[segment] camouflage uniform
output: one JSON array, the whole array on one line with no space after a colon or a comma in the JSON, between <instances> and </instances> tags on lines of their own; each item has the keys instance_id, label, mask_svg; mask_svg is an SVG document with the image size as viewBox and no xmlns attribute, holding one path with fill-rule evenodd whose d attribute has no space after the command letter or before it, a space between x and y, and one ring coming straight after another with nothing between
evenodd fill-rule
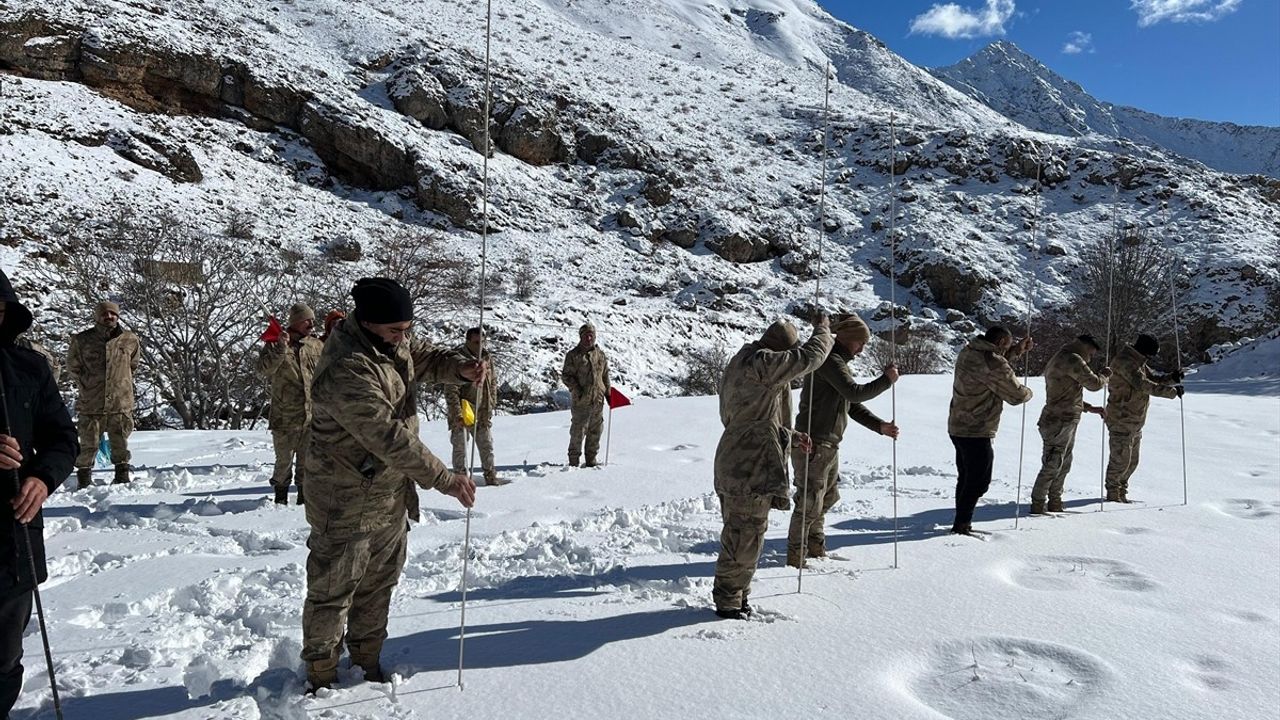
<instances>
[{"instance_id":1,"label":"camouflage uniform","mask_svg":"<svg viewBox=\"0 0 1280 720\"><path fill-rule=\"evenodd\" d=\"M1112 363L1113 374L1110 380L1110 394L1108 398L1106 424L1109 431L1110 454L1105 475L1105 483L1108 499L1127 501L1128 481L1138 465L1140 444L1151 395L1170 399L1178 397L1176 390L1166 379L1157 379L1147 364L1146 358L1134 348L1126 347L1119 352Z\"/></svg>"},{"instance_id":2,"label":"camouflage uniform","mask_svg":"<svg viewBox=\"0 0 1280 720\"><path fill-rule=\"evenodd\" d=\"M560 378L571 393L571 425L568 457L571 465L576 465L583 450L585 436L585 464L592 465L596 463L603 426L604 405L608 398L610 385L608 361L604 352L596 345L584 349L580 344L566 354Z\"/></svg>"},{"instance_id":3,"label":"camouflage uniform","mask_svg":"<svg viewBox=\"0 0 1280 720\"><path fill-rule=\"evenodd\" d=\"M816 368L824 361L832 347L833 337L824 325L815 329L812 337L801 346L785 351L770 350L763 340L744 345L726 366L719 391L719 408L724 431L717 446L714 469L714 488L720 499L723 522L720 553L716 564L713 597L717 610L733 611L745 606L762 547L770 508L785 509L789 506L786 450L792 436L790 382Z\"/></svg>"},{"instance_id":4,"label":"camouflage uniform","mask_svg":"<svg viewBox=\"0 0 1280 720\"><path fill-rule=\"evenodd\" d=\"M460 383L461 357L410 338L393 347L371 338L356 321L342 323L327 340L314 375L306 516L311 532L308 540L307 593L303 613L302 657L313 680L333 678L344 637L353 662L368 670L378 667L378 657L386 637L389 604L404 564L408 519L418 520L418 496L414 485L445 492L454 481L446 466L424 446L419 437L414 389L416 383Z\"/></svg>"},{"instance_id":5,"label":"camouflage uniform","mask_svg":"<svg viewBox=\"0 0 1280 720\"><path fill-rule=\"evenodd\" d=\"M993 465L992 440L997 433L1003 404L1018 405L1031 400L1032 391L1020 383L1009 362L1020 354L1017 344L1002 354L995 344L980 336L972 340L957 356L948 421L948 432L956 449L958 476L956 490L956 514L953 530L968 532L977 503L989 488Z\"/></svg>"},{"instance_id":6,"label":"camouflage uniform","mask_svg":"<svg viewBox=\"0 0 1280 720\"><path fill-rule=\"evenodd\" d=\"M1075 340L1062 347L1050 360L1045 370L1046 402L1038 421L1038 427L1043 441L1042 466L1032 490L1032 504L1043 506L1047 500L1057 507L1061 504L1065 480L1071 468L1076 430L1084 408L1083 390L1097 391L1102 389L1106 381L1091 371L1084 357L1090 347L1082 340Z\"/></svg>"},{"instance_id":7,"label":"camouflage uniform","mask_svg":"<svg viewBox=\"0 0 1280 720\"><path fill-rule=\"evenodd\" d=\"M839 462L838 449L850 418L864 427L878 434L884 421L861 404L888 390L892 384L887 375L862 385L855 381L848 365L851 358L838 342L830 354L803 387L795 424L797 430L809 434L815 448L808 456L797 447L792 451L796 503L788 536L788 558L799 564L803 542L807 544L805 555L815 557L825 555L825 515L838 500ZM807 483L807 497L803 492Z\"/></svg>"},{"instance_id":8,"label":"camouflage uniform","mask_svg":"<svg viewBox=\"0 0 1280 720\"><path fill-rule=\"evenodd\" d=\"M283 346L279 343L267 343L261 348L255 368L259 374L270 381L270 410L268 426L272 433L275 456L275 465L270 484L277 489L286 488L290 485L296 455L296 482L300 491L304 486L309 427L311 419L311 391L313 375L324 346L320 340L310 335Z\"/></svg>"},{"instance_id":9,"label":"camouflage uniform","mask_svg":"<svg viewBox=\"0 0 1280 720\"><path fill-rule=\"evenodd\" d=\"M134 428L133 417L135 401L133 374L139 364L140 348L138 337L130 331L98 323L93 327L73 335L68 348L67 370L80 390L76 408L78 417L80 450L75 467L86 471L92 468L102 432L106 432L111 448L111 461L116 467L118 481L126 481L131 454L128 448L128 438Z\"/></svg>"},{"instance_id":10,"label":"camouflage uniform","mask_svg":"<svg viewBox=\"0 0 1280 720\"><path fill-rule=\"evenodd\" d=\"M468 435L474 437L486 481L490 484L496 480L496 468L494 458L492 436L492 419L497 400L497 383L491 362L491 354L486 349L482 353L485 362L490 363L489 370L481 384L483 398L478 395L476 384L445 385L448 427L450 431L453 470L458 473L469 473L469 465L466 452ZM468 429L462 421L461 403L464 399L471 404L475 417L474 425ZM453 349L455 353L469 360L477 360L465 343Z\"/></svg>"}]
</instances>

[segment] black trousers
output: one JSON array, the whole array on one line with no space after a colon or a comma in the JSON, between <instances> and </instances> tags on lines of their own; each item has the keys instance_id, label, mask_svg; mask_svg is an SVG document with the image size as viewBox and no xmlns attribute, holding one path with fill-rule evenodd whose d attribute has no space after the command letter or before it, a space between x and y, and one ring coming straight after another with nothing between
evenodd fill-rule
<instances>
[{"instance_id":1,"label":"black trousers","mask_svg":"<svg viewBox=\"0 0 1280 720\"><path fill-rule=\"evenodd\" d=\"M19 590L11 587L7 579L0 579L0 614L0 718L6 718L20 695L23 683L23 636L32 616L33 596L31 589Z\"/></svg>"},{"instance_id":2,"label":"black trousers","mask_svg":"<svg viewBox=\"0 0 1280 720\"><path fill-rule=\"evenodd\" d=\"M966 526L971 524L977 502L989 489L992 477L994 452L991 438L974 438L950 436L956 451L956 462L958 470L958 479L956 489L956 512L954 526Z\"/></svg>"}]
</instances>

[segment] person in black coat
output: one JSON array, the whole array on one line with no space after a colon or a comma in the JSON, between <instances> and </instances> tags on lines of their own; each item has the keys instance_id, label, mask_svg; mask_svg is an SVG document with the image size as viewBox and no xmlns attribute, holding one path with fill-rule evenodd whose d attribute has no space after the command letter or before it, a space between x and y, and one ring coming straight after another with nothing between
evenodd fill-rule
<instances>
[{"instance_id":1,"label":"person in black coat","mask_svg":"<svg viewBox=\"0 0 1280 720\"><path fill-rule=\"evenodd\" d=\"M0 427L0 623L0 717L6 717L22 690L23 635L31 617L34 585L47 579L41 508L47 497L71 474L79 447L76 429L55 384L47 361L37 352L15 345L14 340L32 325L32 314L18 299L7 276L0 269L0 376L9 427ZM33 555L36 575L33 579L28 553ZM23 523L29 528L30 549L24 536Z\"/></svg>"}]
</instances>

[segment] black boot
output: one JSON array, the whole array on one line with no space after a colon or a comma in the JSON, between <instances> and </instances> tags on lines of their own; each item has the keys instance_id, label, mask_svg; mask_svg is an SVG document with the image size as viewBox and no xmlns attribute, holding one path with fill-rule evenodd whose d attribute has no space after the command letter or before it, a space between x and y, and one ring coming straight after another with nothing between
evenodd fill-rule
<instances>
[{"instance_id":1,"label":"black boot","mask_svg":"<svg viewBox=\"0 0 1280 720\"><path fill-rule=\"evenodd\" d=\"M92 468L77 468L76 472L78 489L84 489L90 487L92 484Z\"/></svg>"},{"instance_id":2,"label":"black boot","mask_svg":"<svg viewBox=\"0 0 1280 720\"><path fill-rule=\"evenodd\" d=\"M129 473L130 467L127 463L115 464L115 472L113 480L113 484L126 484L130 482L131 478Z\"/></svg>"},{"instance_id":3,"label":"black boot","mask_svg":"<svg viewBox=\"0 0 1280 720\"><path fill-rule=\"evenodd\" d=\"M1034 501L1033 499L1029 512L1030 515L1041 515L1046 514L1047 510L1045 501Z\"/></svg>"},{"instance_id":4,"label":"black boot","mask_svg":"<svg viewBox=\"0 0 1280 720\"><path fill-rule=\"evenodd\" d=\"M288 505L288 487L286 486L276 485L278 486L274 486L274 500L275 504L284 505Z\"/></svg>"}]
</instances>

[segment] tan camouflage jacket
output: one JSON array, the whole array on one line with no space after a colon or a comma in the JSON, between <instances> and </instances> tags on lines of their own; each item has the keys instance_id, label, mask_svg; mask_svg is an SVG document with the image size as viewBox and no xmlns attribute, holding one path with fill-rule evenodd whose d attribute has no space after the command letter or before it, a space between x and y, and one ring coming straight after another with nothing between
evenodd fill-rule
<instances>
[{"instance_id":1,"label":"tan camouflage jacket","mask_svg":"<svg viewBox=\"0 0 1280 720\"><path fill-rule=\"evenodd\" d=\"M95 326L72 336L68 350L67 370L74 380L79 392L76 408L78 415L89 415L123 413L131 415L134 411L135 400L133 376L140 360L140 347L138 337L130 331L117 327L113 331L95 323Z\"/></svg>"},{"instance_id":2,"label":"tan camouflage jacket","mask_svg":"<svg viewBox=\"0 0 1280 720\"><path fill-rule=\"evenodd\" d=\"M811 378L807 378L801 394L795 425L796 429L810 435L815 442L827 444L834 448L841 443L849 418L878 434L883 421L862 404L889 389L892 384L887 377L882 376L866 384L856 383L848 364L850 358L846 357L841 346L837 343L831 353ZM812 425L809 424L811 402L812 406Z\"/></svg>"},{"instance_id":3,"label":"tan camouflage jacket","mask_svg":"<svg viewBox=\"0 0 1280 720\"><path fill-rule=\"evenodd\" d=\"M414 388L416 383L464 383L458 372L465 360L451 352L435 348L422 340L406 339L389 354L376 347L357 322L346 321L327 340L313 378L311 435L308 458L306 517L313 531L336 537L383 528L418 517L418 498L414 485L446 491L453 480L445 464L432 454L419 437Z\"/></svg>"},{"instance_id":4,"label":"tan camouflage jacket","mask_svg":"<svg viewBox=\"0 0 1280 720\"><path fill-rule=\"evenodd\" d=\"M311 420L311 388L315 369L319 361L324 345L320 340L312 336L306 336L298 344L290 343L286 348L277 343L265 343L261 349L255 365L256 372L270 381L270 411L268 428L274 430L291 430L305 426Z\"/></svg>"},{"instance_id":5,"label":"tan camouflage jacket","mask_svg":"<svg viewBox=\"0 0 1280 720\"><path fill-rule=\"evenodd\" d=\"M19 347L23 347L35 351L44 357L50 368L55 384L59 381L62 368L56 357L46 348L42 345L31 340L27 336L23 335L14 340L14 344Z\"/></svg>"},{"instance_id":6,"label":"tan camouflage jacket","mask_svg":"<svg viewBox=\"0 0 1280 720\"><path fill-rule=\"evenodd\" d=\"M831 350L834 337L824 328L815 330L813 336L798 348L782 352L770 351L756 341L743 346L726 366L719 392L719 408L724 430L717 447L714 468L714 486L717 494L731 496L787 497L788 489L786 448L792 432L791 419L790 382L820 366Z\"/></svg>"},{"instance_id":7,"label":"tan camouflage jacket","mask_svg":"<svg viewBox=\"0 0 1280 720\"><path fill-rule=\"evenodd\" d=\"M1113 374L1110 380L1110 392L1107 403L1107 426L1113 432L1125 434L1138 434L1144 426L1151 395L1170 399L1178 397L1172 383L1156 379L1142 354L1131 347L1126 347L1117 354L1112 363Z\"/></svg>"},{"instance_id":8,"label":"tan camouflage jacket","mask_svg":"<svg viewBox=\"0 0 1280 720\"><path fill-rule=\"evenodd\" d=\"M981 337L972 340L957 356L948 424L948 433L953 436L975 438L994 438L997 433L1002 411L1002 402L1016 405L1029 401L1033 391L1020 383L1009 362L1021 354L1012 348L1007 356L1000 353L995 345Z\"/></svg>"},{"instance_id":9,"label":"tan camouflage jacket","mask_svg":"<svg viewBox=\"0 0 1280 720\"><path fill-rule=\"evenodd\" d=\"M461 425L461 400L465 399L471 404L478 423L492 418L497 399L497 382L491 354L488 350L483 350L482 354L485 361L489 363L489 372L481 384L484 391L484 398L482 402L477 401L477 387L475 383L453 384L445 385L444 390L446 402L448 427L452 430ZM469 361L476 359L464 343L454 348L453 352Z\"/></svg>"},{"instance_id":10,"label":"tan camouflage jacket","mask_svg":"<svg viewBox=\"0 0 1280 720\"><path fill-rule=\"evenodd\" d=\"M1100 391L1107 382L1091 370L1083 357L1087 347L1083 342L1076 340L1067 344L1052 356L1045 369L1046 403L1039 418L1041 422L1056 420L1070 421L1079 419L1083 411L1083 390Z\"/></svg>"},{"instance_id":11,"label":"tan camouflage jacket","mask_svg":"<svg viewBox=\"0 0 1280 720\"><path fill-rule=\"evenodd\" d=\"M585 350L575 345L566 355L561 375L562 381L570 391L572 403L576 405L593 406L603 404L607 398L610 385L608 360L604 352L597 345Z\"/></svg>"}]
</instances>

